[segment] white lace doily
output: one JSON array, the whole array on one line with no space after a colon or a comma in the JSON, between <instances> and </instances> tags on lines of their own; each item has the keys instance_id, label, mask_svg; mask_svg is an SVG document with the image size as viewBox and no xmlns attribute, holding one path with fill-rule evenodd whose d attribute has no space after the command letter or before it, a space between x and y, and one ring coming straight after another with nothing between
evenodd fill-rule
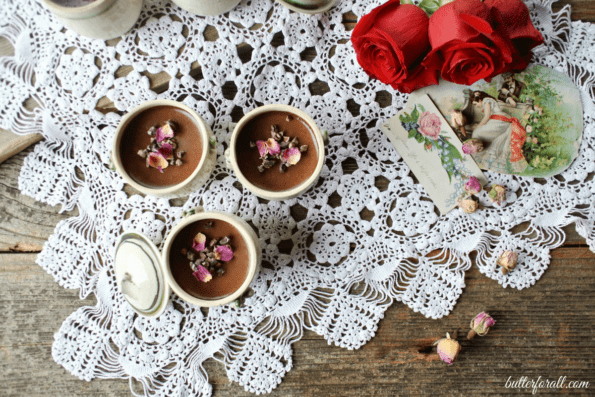
<instances>
[{"instance_id":1,"label":"white lace doily","mask_svg":"<svg viewBox=\"0 0 595 397\"><path fill-rule=\"evenodd\" d=\"M55 336L53 359L79 378L133 378L143 383L145 395L210 395L212 390L202 363L212 356L224 363L229 379L258 394L273 390L292 367L292 345L308 327L338 346L356 350L374 336L378 323L389 305L397 300L433 319L450 313L465 285L465 271L471 267L470 251L477 251L477 267L504 287L525 288L534 284L549 266L551 250L564 242L562 227L572 223L595 251L595 52L595 25L570 21L570 7L552 14L551 0L528 2L534 22L547 42L536 50L536 62L569 74L581 90L585 113L585 131L579 158L561 176L541 181L486 172L489 182L505 185L509 191L505 208L493 208L483 195L484 210L468 216L456 210L440 217L421 186L413 182L409 170L379 128L382 122L397 113L408 97L370 79L358 65L342 17L351 10L360 17L383 0L341 1L327 14L312 16L293 13L270 0L246 0L225 16L205 18L192 15L166 1L146 0L139 22L115 47L69 32L35 0L0 0L0 31L15 47L15 55L0 58L0 127L19 133L41 132L46 137L25 160L18 183L22 193L67 210L78 206L79 215L59 223L36 261L63 287L79 289L81 298L95 293L98 305L81 308L67 318ZM193 108L212 126L218 141L218 164L208 185L190 197L184 208L199 206L238 214L256 227L263 245L264 268L252 285L255 294L240 308L226 306L204 312L175 298L161 318L150 320L136 316L115 287L112 255L117 236L124 230L137 229L159 244L181 216L182 208L173 207L166 200L125 194L122 178L108 168L108 146L121 115L113 113L104 115L94 110L98 100L106 95L123 112L150 98L178 99ZM237 116L264 103L287 103L307 111L331 137L321 183L299 198L286 202L262 203L228 174L222 155ZM495 269L493 254L506 249L520 252L520 265L506 277ZM166 91L158 95L150 89L143 72L166 72L173 77ZM392 105L383 108L374 100L381 90L392 94ZM306 219L294 219L289 209L296 204L308 209ZM115 78L116 69L130 64L135 70L125 77ZM22 104L31 97L42 107L28 112ZM188 74L195 59L203 66L197 78ZM312 84L328 87L324 96L310 93ZM357 162L357 172L344 173L343 162ZM380 190L375 183L380 176L391 180L387 189ZM205 29L218 32L217 41L205 41ZM328 205L332 193L341 197L340 206ZM278 243L293 247L290 254L279 252ZM302 60L302 52L317 53L312 61ZM360 214L366 207L373 220L362 220Z\"/></svg>"}]
</instances>

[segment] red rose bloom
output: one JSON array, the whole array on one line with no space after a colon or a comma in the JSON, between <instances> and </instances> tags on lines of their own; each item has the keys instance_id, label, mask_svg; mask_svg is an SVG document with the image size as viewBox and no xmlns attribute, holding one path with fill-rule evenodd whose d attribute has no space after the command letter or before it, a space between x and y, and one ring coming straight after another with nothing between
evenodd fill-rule
<instances>
[{"instance_id":1,"label":"red rose bloom","mask_svg":"<svg viewBox=\"0 0 595 397\"><path fill-rule=\"evenodd\" d=\"M498 16L494 16L491 9L483 2L479 0L456 0L439 8L430 18L429 29L429 37L432 49L424 62L426 67L439 69L443 79L459 84L469 85L481 79L489 80L493 77L509 69L513 61L514 48L511 41L501 27Z\"/></svg>"},{"instance_id":2,"label":"red rose bloom","mask_svg":"<svg viewBox=\"0 0 595 397\"><path fill-rule=\"evenodd\" d=\"M405 4L401 5L399 0L390 0L361 18L354 30L351 38L359 63L369 76L390 85L401 92L408 93L420 88L438 83L436 69L429 69L422 65L422 61L430 48L428 33L429 19L424 11L417 6Z\"/></svg>"},{"instance_id":3,"label":"red rose bloom","mask_svg":"<svg viewBox=\"0 0 595 397\"><path fill-rule=\"evenodd\" d=\"M529 10L522 0L485 0L485 5L491 8L494 13L499 13L501 20L506 22L502 24L502 28L511 40L515 48L516 52L513 56L513 63L510 68L510 71L519 72L525 69L528 65L532 56L532 49L537 46L543 44L544 40L540 32L534 26L531 21Z\"/></svg>"}]
</instances>

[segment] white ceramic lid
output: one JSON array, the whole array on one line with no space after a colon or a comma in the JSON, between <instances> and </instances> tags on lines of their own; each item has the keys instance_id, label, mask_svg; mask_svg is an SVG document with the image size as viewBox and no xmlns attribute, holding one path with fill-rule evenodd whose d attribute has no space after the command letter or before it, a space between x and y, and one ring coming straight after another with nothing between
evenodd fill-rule
<instances>
[{"instance_id":1,"label":"white ceramic lid","mask_svg":"<svg viewBox=\"0 0 595 397\"><path fill-rule=\"evenodd\" d=\"M119 289L133 309L139 314L148 317L157 317L165 310L170 296L170 288L165 279L160 253L156 246L145 236L139 233L130 232L122 234L116 247L114 261L116 280Z\"/></svg>"}]
</instances>

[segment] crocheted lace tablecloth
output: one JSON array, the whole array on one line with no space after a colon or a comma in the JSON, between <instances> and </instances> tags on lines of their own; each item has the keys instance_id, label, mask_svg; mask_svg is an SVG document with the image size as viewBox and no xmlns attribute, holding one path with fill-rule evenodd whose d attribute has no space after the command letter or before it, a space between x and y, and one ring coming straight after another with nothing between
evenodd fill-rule
<instances>
[{"instance_id":1,"label":"crocheted lace tablecloth","mask_svg":"<svg viewBox=\"0 0 595 397\"><path fill-rule=\"evenodd\" d=\"M55 336L53 359L79 378L130 378L143 383L145 395L210 395L212 390L202 363L211 356L224 363L229 379L258 394L273 390L292 367L292 345L307 327L333 344L357 350L374 336L379 320L395 300L428 317L439 318L450 313L465 285L465 271L471 267L470 252L475 250L479 271L506 287L522 289L532 286L550 265L550 251L564 242L563 226L573 223L595 252L595 90L595 26L570 20L569 6L553 14L550 0L528 1L534 23L543 34L546 44L536 49L536 62L568 74L581 90L586 127L580 153L571 167L558 177L541 180L485 172L490 181L507 187L507 204L502 208L493 207L485 195L480 198L485 209L467 216L456 210L441 216L380 129L381 123L401 110L408 97L368 77L359 66L342 18L350 10L360 18L383 0L341 1L328 13L312 16L294 13L269 0L246 0L226 15L205 18L191 15L167 1L146 0L139 20L131 32L113 46L77 35L66 29L35 0L0 0L0 33L14 45L15 55L0 58L0 127L22 134L41 131L45 138L25 160L19 180L20 191L41 201L68 210L78 208L79 215L59 223L36 261L63 287L80 290L80 296L96 295L97 305L82 307L67 318ZM141 231L159 246L185 209L197 206L238 214L256 227L263 247L263 268L251 286L255 293L240 309L230 305L203 311L174 297L164 315L154 320L136 316L114 283L113 250L119 233L129 230ZM217 137L218 163L208 184L190 196L183 208L174 207L166 200L125 194L123 180L108 167L110 142L122 114L142 102L158 97L179 100L197 111L211 126ZM263 103L289 103L309 113L331 138L320 183L301 197L285 202L262 202L241 186L225 166L223 154L237 117ZM493 254L508 248L519 252L519 266L505 277L495 268ZM164 72L172 76L166 91L157 95L142 72ZM103 114L93 109L104 95L113 101L120 112ZM374 99L385 91L392 95L392 105L383 108ZM297 205L308 211L305 219L295 219L290 209ZM116 78L114 73L125 64L135 69L125 77ZM41 105L32 112L23 104L30 97ZM217 41L205 40L205 30L217 29ZM323 96L311 94L311 85L327 87ZM344 172L344 162L357 162L356 172ZM190 75L191 63L198 60L201 73ZM331 194L340 196L340 206L328 205ZM311 62L303 59L304 50L317 54ZM379 188L378 178L389 179L388 187ZM364 211L373 215L372 220L361 219ZM280 253L279 242L292 249Z\"/></svg>"}]
</instances>

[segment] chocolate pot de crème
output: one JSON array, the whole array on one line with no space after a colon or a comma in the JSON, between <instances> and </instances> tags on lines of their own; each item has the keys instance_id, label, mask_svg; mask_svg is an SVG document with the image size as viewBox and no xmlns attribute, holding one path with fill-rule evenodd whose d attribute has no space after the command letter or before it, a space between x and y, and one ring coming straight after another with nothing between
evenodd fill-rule
<instances>
[{"instance_id":1,"label":"chocolate pot de cr\u00e8me","mask_svg":"<svg viewBox=\"0 0 595 397\"><path fill-rule=\"evenodd\" d=\"M169 254L169 264L173 278L184 291L193 296L200 299L218 299L228 296L238 290L247 278L249 267L249 253L247 245L239 231L229 223L218 219L205 219L190 224L183 228L174 238ZM195 236L200 233L205 234L207 245L212 240L220 241L225 238L229 239L229 245L233 252L233 258L226 262L219 262L220 268L224 271L221 275L216 271L212 272L212 278L207 282L199 281L194 275L187 252L191 251L198 256L199 252L191 249Z\"/></svg>"},{"instance_id":2,"label":"chocolate pot de cr\u00e8me","mask_svg":"<svg viewBox=\"0 0 595 397\"><path fill-rule=\"evenodd\" d=\"M236 157L239 169L245 178L254 185L262 189L278 192L288 190L301 184L309 178L315 171L318 163L317 148L313 132L308 124L301 118L291 113L283 111L270 111L256 116L245 124L239 133L235 146ZM258 148L253 145L258 141L266 141L270 139L272 130L277 130L292 140L297 138L296 148L307 146L307 150L300 152L301 158L296 164L281 168L282 161L278 160L271 166L263 171L258 168L263 162Z\"/></svg>"},{"instance_id":3,"label":"chocolate pot de cr\u00e8me","mask_svg":"<svg viewBox=\"0 0 595 397\"><path fill-rule=\"evenodd\" d=\"M144 186L152 188L166 188L182 183L192 175L200 162L203 149L199 127L196 120L187 112L179 108L171 106L157 106L143 111L133 118L126 127L120 143L120 154L122 165L127 174L136 182ZM146 151L151 144L154 137L147 132L152 128L161 126L168 121L172 123L176 147L174 153L184 152L178 165L172 164L161 170L147 165L147 157L140 156L139 152Z\"/></svg>"}]
</instances>

